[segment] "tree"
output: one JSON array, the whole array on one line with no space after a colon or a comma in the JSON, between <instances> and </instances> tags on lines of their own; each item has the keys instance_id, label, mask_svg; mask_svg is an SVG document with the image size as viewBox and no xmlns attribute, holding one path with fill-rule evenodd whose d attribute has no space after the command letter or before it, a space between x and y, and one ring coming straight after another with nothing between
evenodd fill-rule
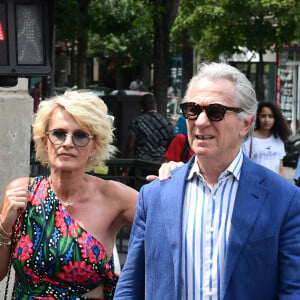
<instances>
[{"instance_id":1,"label":"tree","mask_svg":"<svg viewBox=\"0 0 300 300\"><path fill-rule=\"evenodd\" d=\"M123 88L123 78L121 70L124 65L129 64L133 66L137 64L144 65L142 64L150 65L152 61L152 53L153 33L151 16L148 9L139 2L132 0L121 0L117 1L100 1L91 3L91 11L93 11L93 17L91 21L90 34L90 54L104 60L108 57L114 60L116 73L116 86L118 90Z\"/></svg>"},{"instance_id":2,"label":"tree","mask_svg":"<svg viewBox=\"0 0 300 300\"><path fill-rule=\"evenodd\" d=\"M154 38L153 58L154 70L154 92L158 102L158 111L165 115L166 112L167 95L168 81L168 71L169 53L170 35L170 31L177 14L179 4L179 0L151 0L153 7Z\"/></svg>"},{"instance_id":3,"label":"tree","mask_svg":"<svg viewBox=\"0 0 300 300\"><path fill-rule=\"evenodd\" d=\"M92 0L77 0L78 2L80 14L79 15L79 26L80 30L78 32L78 44L77 67L77 82L78 88L85 88L86 86L86 80L87 58L88 41L89 23L90 18L89 9L89 5L91 1Z\"/></svg>"},{"instance_id":4,"label":"tree","mask_svg":"<svg viewBox=\"0 0 300 300\"><path fill-rule=\"evenodd\" d=\"M295 39L299 46L300 42L300 3L298 0L296 3L295 12L296 26L295 35Z\"/></svg>"},{"instance_id":5,"label":"tree","mask_svg":"<svg viewBox=\"0 0 300 300\"><path fill-rule=\"evenodd\" d=\"M295 32L295 22L294 9L296 4L294 0L276 1L272 0L245 2L242 8L236 4L241 2L236 0L235 11L239 29L241 31L242 43L248 50L257 52L259 55L259 62L257 66L257 75L256 86L257 98L262 101L264 100L264 81L263 83L264 72L263 55L267 50L271 50L274 45L276 50L280 49L283 45L288 45L293 41ZM245 12L242 19L237 17L239 9L245 9L246 13Z\"/></svg>"},{"instance_id":6,"label":"tree","mask_svg":"<svg viewBox=\"0 0 300 300\"><path fill-rule=\"evenodd\" d=\"M86 84L86 75L87 53L88 41L89 19L90 21L89 6L90 2L96 0L66 0L62 1L57 1L56 10L56 15L57 35L56 40L58 41L71 43L73 51L76 44L77 48L77 54L76 58L77 62L77 84L78 88L84 88Z\"/></svg>"},{"instance_id":7,"label":"tree","mask_svg":"<svg viewBox=\"0 0 300 300\"><path fill-rule=\"evenodd\" d=\"M72 86L75 85L75 44L77 44L79 28L78 19L79 21L79 9L78 4L76 0L66 0L64 1L56 1L56 11L55 15L56 31L56 43L61 43L70 45L71 52L70 50L71 62L71 77L69 81Z\"/></svg>"},{"instance_id":8,"label":"tree","mask_svg":"<svg viewBox=\"0 0 300 300\"><path fill-rule=\"evenodd\" d=\"M86 74L86 65L87 57L97 57L101 60L105 60L108 57L114 60L116 65L117 88L123 89L121 68L129 62L131 65L140 64L152 64L152 58L153 30L152 21L152 17L141 1L127 0L111 1L113 0L67 0L65 1L58 1L56 22L57 26L57 40L69 43L71 51L71 65L75 60L75 53L74 49L77 48L76 64L77 66L77 85L81 88L85 86Z\"/></svg>"},{"instance_id":9,"label":"tree","mask_svg":"<svg viewBox=\"0 0 300 300\"><path fill-rule=\"evenodd\" d=\"M72 42L78 42L77 68L77 84L79 88L85 87L86 68L87 46L89 40L89 44L90 54L102 58L109 56L114 58L117 68L117 88L122 86L120 71L123 64L129 59L131 64L138 62L150 65L153 60L154 67L154 89L158 102L159 111L165 114L166 108L168 81L169 46L170 36L170 30L176 17L179 4L179 0L174 1L170 0L166 1L160 0L144 0L140 1L128 0L121 0L117 1L111 0L67 0L58 2L58 13L57 24L60 30L59 37ZM70 14L70 7L72 7L72 13ZM74 15L78 21L74 20ZM69 17L72 22L68 21Z\"/></svg>"},{"instance_id":10,"label":"tree","mask_svg":"<svg viewBox=\"0 0 300 300\"><path fill-rule=\"evenodd\" d=\"M260 57L260 63L258 67L258 76L256 89L259 99L263 100L263 63L262 56L267 50L271 50L273 46L279 47L292 41L295 35L295 25L296 11L295 13L296 0L256 0L246 1L234 0L230 1L224 0L217 1L213 0L182 0L179 11L179 15L175 23L174 30L174 34L187 30L196 48L197 48L203 59L208 60L217 60L221 54L229 56L237 52L241 52L242 47L246 47L248 50L258 52Z\"/></svg>"},{"instance_id":11,"label":"tree","mask_svg":"<svg viewBox=\"0 0 300 300\"><path fill-rule=\"evenodd\" d=\"M169 46L170 36L170 30L176 17L179 4L179 0L174 1L170 0L166 1L160 0L149 0L139 1L121 0L119 1L105 1L100 4L95 2L93 6L93 11L97 11L98 18L96 18L92 29L93 33L92 48L97 49L104 55L114 56L119 66L126 57L130 57L133 63L137 61L150 64L149 63L153 61L154 68L154 90L158 103L158 110L165 115L166 108L168 81ZM149 55L153 52L153 60L149 59Z\"/></svg>"}]
</instances>

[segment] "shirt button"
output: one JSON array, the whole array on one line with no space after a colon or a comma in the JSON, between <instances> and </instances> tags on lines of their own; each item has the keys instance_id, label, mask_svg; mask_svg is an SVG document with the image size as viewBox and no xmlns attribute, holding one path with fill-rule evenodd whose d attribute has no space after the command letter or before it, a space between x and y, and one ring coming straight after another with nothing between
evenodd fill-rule
<instances>
[{"instance_id":1,"label":"shirt button","mask_svg":"<svg viewBox=\"0 0 300 300\"><path fill-rule=\"evenodd\" d=\"M212 198L215 202L216 199L216 196L214 194Z\"/></svg>"},{"instance_id":2,"label":"shirt button","mask_svg":"<svg viewBox=\"0 0 300 300\"><path fill-rule=\"evenodd\" d=\"M214 227L210 227L209 231L210 229L210 232L214 232Z\"/></svg>"},{"instance_id":3,"label":"shirt button","mask_svg":"<svg viewBox=\"0 0 300 300\"><path fill-rule=\"evenodd\" d=\"M213 264L213 260L210 259L209 262L210 266L211 265Z\"/></svg>"},{"instance_id":4,"label":"shirt button","mask_svg":"<svg viewBox=\"0 0 300 300\"><path fill-rule=\"evenodd\" d=\"M213 297L213 292L211 291L210 291L206 294L211 297L212 295Z\"/></svg>"}]
</instances>

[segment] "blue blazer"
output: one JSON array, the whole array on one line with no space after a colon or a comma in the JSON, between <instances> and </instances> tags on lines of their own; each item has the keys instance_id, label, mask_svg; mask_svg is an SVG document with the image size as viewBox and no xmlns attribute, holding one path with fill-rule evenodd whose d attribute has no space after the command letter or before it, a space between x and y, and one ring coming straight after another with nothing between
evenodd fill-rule
<instances>
[{"instance_id":1,"label":"blue blazer","mask_svg":"<svg viewBox=\"0 0 300 300\"><path fill-rule=\"evenodd\" d=\"M240 179L233 212L223 275L221 287L221 300L300 300L300 189L282 177L251 161L244 156ZM191 164L195 160L191 159L188 163L172 172L171 178L162 182L158 180L146 185L141 189L135 218L131 233L128 256L116 289L115 299L181 300L181 283L182 211L187 174Z\"/></svg>"}]
</instances>

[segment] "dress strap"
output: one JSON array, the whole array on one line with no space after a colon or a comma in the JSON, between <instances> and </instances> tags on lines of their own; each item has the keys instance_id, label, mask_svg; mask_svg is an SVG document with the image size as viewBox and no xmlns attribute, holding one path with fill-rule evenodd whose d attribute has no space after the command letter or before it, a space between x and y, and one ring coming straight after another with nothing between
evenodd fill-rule
<instances>
[{"instance_id":1,"label":"dress strap","mask_svg":"<svg viewBox=\"0 0 300 300\"><path fill-rule=\"evenodd\" d=\"M32 185L32 179L34 178L28 177L28 181L27 190L30 191L31 191Z\"/></svg>"}]
</instances>

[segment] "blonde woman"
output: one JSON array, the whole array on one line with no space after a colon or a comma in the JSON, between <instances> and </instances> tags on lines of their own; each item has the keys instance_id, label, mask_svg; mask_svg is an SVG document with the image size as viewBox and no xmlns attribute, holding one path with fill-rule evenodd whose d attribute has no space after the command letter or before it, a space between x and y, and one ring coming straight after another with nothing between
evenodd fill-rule
<instances>
[{"instance_id":1,"label":"blonde woman","mask_svg":"<svg viewBox=\"0 0 300 300\"><path fill-rule=\"evenodd\" d=\"M15 270L16 276L14 291L17 299L79 299L112 299L117 277L115 273L112 253L116 235L123 225L132 223L138 196L136 191L118 182L104 180L88 175L85 171L111 157L115 150L113 146L112 117L108 115L106 104L93 93L80 93L72 91L42 102L39 107L33 127L33 135L37 157L43 165L49 165L50 175L46 177L41 176L34 178L20 178L13 181L7 186L1 206L0 225L0 281L4 278L11 262Z\"/></svg>"}]
</instances>

